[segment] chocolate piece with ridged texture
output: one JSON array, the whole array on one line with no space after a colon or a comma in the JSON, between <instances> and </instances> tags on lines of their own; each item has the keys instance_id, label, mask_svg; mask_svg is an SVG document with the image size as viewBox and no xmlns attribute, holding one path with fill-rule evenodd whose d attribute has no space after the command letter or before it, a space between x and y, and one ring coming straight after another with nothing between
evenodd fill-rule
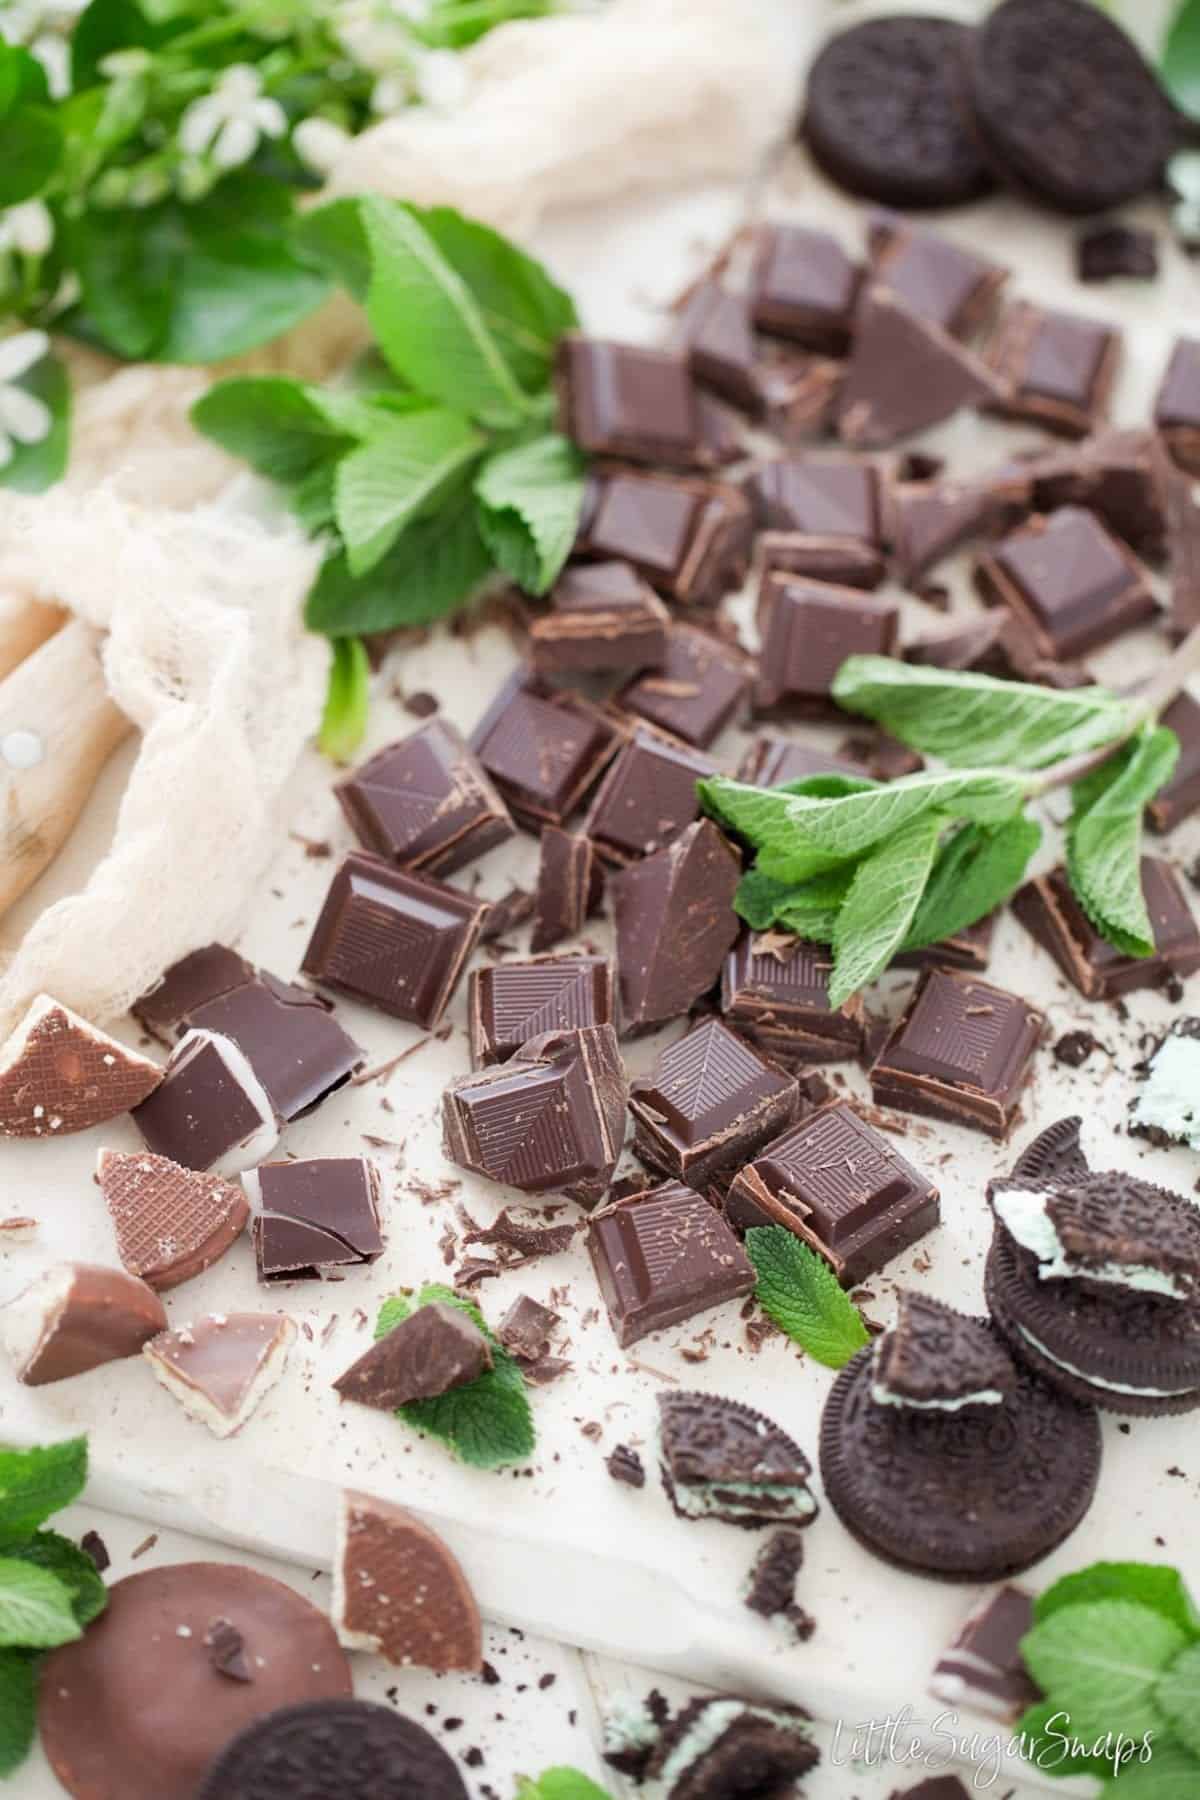
<instances>
[{"instance_id":1,"label":"chocolate piece with ridged texture","mask_svg":"<svg viewBox=\"0 0 1200 1800\"><path fill-rule=\"evenodd\" d=\"M539 867L534 903L534 923L529 944L533 953L548 951L567 938L579 935L588 917L598 910L603 896L604 877L602 867L588 836L547 824L541 833Z\"/></svg>"},{"instance_id":2,"label":"chocolate piece with ridged texture","mask_svg":"<svg viewBox=\"0 0 1200 1800\"><path fill-rule=\"evenodd\" d=\"M526 961L510 961L473 970L469 980L468 1005L472 1067L479 1068L507 1061L521 1045L546 1033L614 1023L614 978L612 964L602 956L578 954L545 957Z\"/></svg>"},{"instance_id":3,"label":"chocolate piece with ridged texture","mask_svg":"<svg viewBox=\"0 0 1200 1800\"><path fill-rule=\"evenodd\" d=\"M463 1310L444 1302L433 1302L416 1308L408 1317L381 1336L332 1385L343 1399L389 1412L411 1401L435 1397L473 1381L493 1366L493 1356L487 1337Z\"/></svg>"},{"instance_id":4,"label":"chocolate piece with ridged texture","mask_svg":"<svg viewBox=\"0 0 1200 1800\"><path fill-rule=\"evenodd\" d=\"M462 1167L532 1194L561 1192L589 1207L598 1203L608 1187L623 1144L627 1088L616 1036L611 1024L545 1034L522 1045L508 1061L451 1082L443 1099L443 1137L446 1156Z\"/></svg>"},{"instance_id":5,"label":"chocolate piece with ridged texture","mask_svg":"<svg viewBox=\"0 0 1200 1800\"><path fill-rule=\"evenodd\" d=\"M1044 1028L1044 1015L1019 996L958 972L932 967L922 977L871 1072L872 1094L878 1103L972 1127L1000 1140L1008 1135Z\"/></svg>"},{"instance_id":6,"label":"chocolate piece with ridged texture","mask_svg":"<svg viewBox=\"0 0 1200 1800\"><path fill-rule=\"evenodd\" d=\"M452 1671L478 1672L482 1661L482 1631L477 1602L459 1562L442 1539L407 1510L352 1490L341 1496L331 1615L343 1647L381 1655L394 1666L428 1668L440 1674Z\"/></svg>"},{"instance_id":7,"label":"chocolate piece with ridged texture","mask_svg":"<svg viewBox=\"0 0 1200 1800\"><path fill-rule=\"evenodd\" d=\"M413 876L363 852L350 852L335 875L304 955L303 970L317 982L348 994L398 1018L432 1029L438 1022L478 939L488 903L430 878Z\"/></svg>"},{"instance_id":8,"label":"chocolate piece with ridged texture","mask_svg":"<svg viewBox=\"0 0 1200 1800\"><path fill-rule=\"evenodd\" d=\"M459 733L446 721L436 716L407 737L382 749L333 787L335 796L363 846L403 868L445 876L512 836L515 828L504 802Z\"/></svg>"},{"instance_id":9,"label":"chocolate piece with ridged texture","mask_svg":"<svg viewBox=\"0 0 1200 1800\"><path fill-rule=\"evenodd\" d=\"M102 1124L144 1101L162 1081L163 1068L120 1042L44 993L33 1001L0 1050L0 1137L35 1138L64 1136Z\"/></svg>"},{"instance_id":10,"label":"chocolate piece with ridged texture","mask_svg":"<svg viewBox=\"0 0 1200 1800\"><path fill-rule=\"evenodd\" d=\"M1073 892L1064 866L1027 882L1013 898L1013 911L1037 943L1048 952L1073 985L1089 999L1113 999L1140 988L1160 986L1172 975L1181 979L1200 969L1200 931L1176 870L1158 858L1143 857L1140 864L1143 891L1156 945L1155 953L1145 958L1122 953L1094 928Z\"/></svg>"},{"instance_id":11,"label":"chocolate piece with ridged texture","mask_svg":"<svg viewBox=\"0 0 1200 1800\"><path fill-rule=\"evenodd\" d=\"M622 1023L627 1030L642 1030L685 1013L717 981L723 960L740 926L732 903L740 873L740 861L730 844L711 821L701 819L665 848L611 877L609 885L615 921Z\"/></svg>"},{"instance_id":12,"label":"chocolate piece with ridged texture","mask_svg":"<svg viewBox=\"0 0 1200 1800\"><path fill-rule=\"evenodd\" d=\"M658 1395L660 1466L664 1487L678 1517L689 1519L715 1518L748 1529L774 1524L810 1524L819 1509L809 1484L813 1469L808 1458L790 1436L770 1418L748 1406L709 1394L672 1390Z\"/></svg>"},{"instance_id":13,"label":"chocolate piece with ridged texture","mask_svg":"<svg viewBox=\"0 0 1200 1800\"><path fill-rule=\"evenodd\" d=\"M193 1800L319 1800L336 1793L339 1800L401 1800L420 1795L420 1800L469 1800L468 1791L451 1757L423 1726L387 1707L351 1698L283 1708L246 1729L223 1750L209 1770Z\"/></svg>"},{"instance_id":14,"label":"chocolate piece with ridged texture","mask_svg":"<svg viewBox=\"0 0 1200 1800\"><path fill-rule=\"evenodd\" d=\"M772 1056L790 1065L855 1060L863 1049L864 1011L861 996L854 996L839 1009L830 1008L828 994L833 956L828 946L811 943L782 932L760 934L745 930L724 962L721 990L721 1010L729 1022ZM770 778L774 780L797 779L791 773Z\"/></svg>"},{"instance_id":15,"label":"chocolate piece with ridged texture","mask_svg":"<svg viewBox=\"0 0 1200 1800\"><path fill-rule=\"evenodd\" d=\"M145 1152L131 1154L103 1148L98 1157L97 1180L116 1232L118 1254L125 1268L160 1292L193 1278L219 1259L240 1236L249 1218L249 1207L241 1187L218 1176L187 1169L168 1158Z\"/></svg>"},{"instance_id":16,"label":"chocolate piece with ridged texture","mask_svg":"<svg viewBox=\"0 0 1200 1800\"><path fill-rule=\"evenodd\" d=\"M674 1181L625 1197L592 1214L588 1224L588 1248L617 1342L625 1347L647 1335L752 1291L755 1275L746 1253L717 1211L693 1189Z\"/></svg>"}]
</instances>

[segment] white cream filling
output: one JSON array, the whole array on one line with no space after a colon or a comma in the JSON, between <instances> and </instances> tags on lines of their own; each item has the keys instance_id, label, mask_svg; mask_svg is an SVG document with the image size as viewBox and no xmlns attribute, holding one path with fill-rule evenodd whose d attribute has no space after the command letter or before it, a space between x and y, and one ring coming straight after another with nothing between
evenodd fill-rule
<instances>
[{"instance_id":1,"label":"white cream filling","mask_svg":"<svg viewBox=\"0 0 1200 1800\"><path fill-rule=\"evenodd\" d=\"M803 1721L768 1708L752 1705L737 1699L715 1700L706 1707L693 1728L680 1739L666 1760L658 1776L663 1792L669 1793L674 1783L696 1762L711 1751L738 1720L747 1716L805 1739L810 1735Z\"/></svg>"},{"instance_id":2,"label":"white cream filling","mask_svg":"<svg viewBox=\"0 0 1200 1800\"><path fill-rule=\"evenodd\" d=\"M661 1730L643 1702L614 1706L603 1719L603 1744L606 1752L617 1754L627 1751L651 1751L661 1737Z\"/></svg>"},{"instance_id":3,"label":"white cream filling","mask_svg":"<svg viewBox=\"0 0 1200 1800\"><path fill-rule=\"evenodd\" d=\"M4 1342L16 1366L18 1378L22 1380L56 1329L75 1283L75 1269L68 1264L46 1270L3 1307Z\"/></svg>"},{"instance_id":4,"label":"white cream filling","mask_svg":"<svg viewBox=\"0 0 1200 1800\"><path fill-rule=\"evenodd\" d=\"M675 1499L680 1511L692 1518L703 1518L718 1514L723 1517L760 1518L767 1516L761 1508L748 1505L744 1507L729 1504L729 1496L746 1499L767 1498L775 1503L777 1511L785 1511L802 1516L810 1516L816 1511L816 1500L807 1488L781 1483L722 1482L710 1484L690 1485L677 1482L674 1487ZM720 1496L715 1492L719 1486Z\"/></svg>"},{"instance_id":5,"label":"white cream filling","mask_svg":"<svg viewBox=\"0 0 1200 1800\"><path fill-rule=\"evenodd\" d=\"M1125 1288L1133 1292L1154 1294L1173 1299L1187 1299L1190 1291L1168 1272L1140 1265L1112 1262L1088 1267L1071 1258L1064 1249L1047 1210L1051 1196L1043 1191L1010 1188L996 1192L993 1201L994 1210L1012 1237L1037 1257L1039 1279L1082 1278Z\"/></svg>"},{"instance_id":6,"label":"white cream filling","mask_svg":"<svg viewBox=\"0 0 1200 1800\"><path fill-rule=\"evenodd\" d=\"M936 1411L954 1413L968 1406L979 1405L1001 1405L1005 1397L1000 1390L984 1389L959 1397L948 1399L916 1400L897 1394L880 1382L874 1382L871 1389L871 1399L875 1404L887 1406L901 1407L917 1411Z\"/></svg>"},{"instance_id":7,"label":"white cream filling","mask_svg":"<svg viewBox=\"0 0 1200 1800\"><path fill-rule=\"evenodd\" d=\"M1018 1324L1019 1333L1038 1352L1057 1367L1095 1387L1116 1393L1152 1398L1171 1398L1196 1391L1197 1384L1182 1388L1170 1389L1137 1386L1108 1380L1094 1373L1079 1368L1053 1353L1022 1325Z\"/></svg>"},{"instance_id":8,"label":"white cream filling","mask_svg":"<svg viewBox=\"0 0 1200 1800\"><path fill-rule=\"evenodd\" d=\"M1152 1059L1150 1071L1133 1107L1132 1117L1135 1126L1155 1128L1195 1149L1200 1149L1200 1039L1174 1034L1166 1037Z\"/></svg>"},{"instance_id":9,"label":"white cream filling","mask_svg":"<svg viewBox=\"0 0 1200 1800\"><path fill-rule=\"evenodd\" d=\"M271 1100L246 1056L233 1040L222 1034L196 1028L186 1033L177 1046L168 1068L182 1064L203 1045L212 1045L231 1076L259 1117L259 1124L242 1140L226 1149L210 1167L210 1172L227 1178L235 1176L249 1165L264 1161L279 1142L279 1123Z\"/></svg>"}]
</instances>

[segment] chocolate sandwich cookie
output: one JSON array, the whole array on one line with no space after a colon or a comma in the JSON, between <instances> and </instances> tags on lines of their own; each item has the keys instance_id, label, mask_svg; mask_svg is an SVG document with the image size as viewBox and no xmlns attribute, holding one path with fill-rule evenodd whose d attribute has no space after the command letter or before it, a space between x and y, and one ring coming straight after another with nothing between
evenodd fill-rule
<instances>
[{"instance_id":1,"label":"chocolate sandwich cookie","mask_svg":"<svg viewBox=\"0 0 1200 1800\"><path fill-rule=\"evenodd\" d=\"M748 1529L774 1524L807 1525L817 1516L818 1504L809 1484L813 1468L801 1448L772 1419L741 1403L702 1393L673 1391L659 1395L659 1435L660 1469L665 1491L678 1517L691 1520L713 1519Z\"/></svg>"},{"instance_id":2,"label":"chocolate sandwich cookie","mask_svg":"<svg viewBox=\"0 0 1200 1800\"><path fill-rule=\"evenodd\" d=\"M1017 1172L991 1184L988 1192L998 1222L986 1270L986 1293L996 1321L1018 1356L1064 1392L1113 1411L1143 1416L1180 1413L1200 1405L1200 1214L1187 1200L1123 1172L1084 1173L1054 1180Z\"/></svg>"},{"instance_id":3,"label":"chocolate sandwich cookie","mask_svg":"<svg viewBox=\"0 0 1200 1800\"><path fill-rule=\"evenodd\" d=\"M1003 175L1059 211L1082 214L1105 211L1157 186L1176 137L1172 109L1161 87L1126 31L1085 0L1002 0L974 34L963 33L958 47L964 73L964 93L982 154Z\"/></svg>"},{"instance_id":4,"label":"chocolate sandwich cookie","mask_svg":"<svg viewBox=\"0 0 1200 1800\"><path fill-rule=\"evenodd\" d=\"M664 1727L646 1769L646 1778L669 1800L743 1800L747 1796L779 1796L792 1791L792 1784L808 1773L820 1762L820 1751L812 1738L810 1716L799 1707L763 1705L720 1694L692 1700Z\"/></svg>"},{"instance_id":5,"label":"chocolate sandwich cookie","mask_svg":"<svg viewBox=\"0 0 1200 1800\"><path fill-rule=\"evenodd\" d=\"M451 1757L421 1725L385 1707L354 1699L320 1701L279 1709L243 1731L211 1765L193 1800L326 1800L333 1794L340 1800L469 1800L467 1789Z\"/></svg>"},{"instance_id":6,"label":"chocolate sandwich cookie","mask_svg":"<svg viewBox=\"0 0 1200 1800\"><path fill-rule=\"evenodd\" d=\"M1079 1115L1071 1115L1057 1121L1045 1129L1027 1145L1013 1165L1012 1178L1027 1181L1070 1179L1088 1173L1090 1167L1080 1143L1082 1121Z\"/></svg>"},{"instance_id":7,"label":"chocolate sandwich cookie","mask_svg":"<svg viewBox=\"0 0 1200 1800\"><path fill-rule=\"evenodd\" d=\"M236 1564L186 1563L140 1572L110 1586L108 1608L83 1637L55 1651L44 1663L37 1702L42 1746L59 1781L76 1800L197 1800L198 1791L228 1800L262 1791L299 1798L310 1790L289 1784L266 1790L213 1785L204 1772L230 1739L264 1715L299 1702L343 1700L352 1693L349 1663L327 1618L289 1587ZM229 1627L239 1634L244 1660L228 1658ZM351 1800L352 1788L335 1784L331 1791ZM384 1789L376 1789L371 1800L384 1800Z\"/></svg>"},{"instance_id":8,"label":"chocolate sandwich cookie","mask_svg":"<svg viewBox=\"0 0 1200 1800\"><path fill-rule=\"evenodd\" d=\"M813 157L833 181L850 191L889 205L911 209L947 206L967 202L991 186L986 165L961 112L956 71L970 32L955 22L925 14L870 19L829 39L809 74L803 130Z\"/></svg>"},{"instance_id":9,"label":"chocolate sandwich cookie","mask_svg":"<svg viewBox=\"0 0 1200 1800\"><path fill-rule=\"evenodd\" d=\"M878 1398L877 1347L864 1348L840 1373L825 1403L819 1457L826 1495L849 1532L884 1561L949 1580L995 1581L1036 1563L1075 1529L1091 1504L1100 1471L1101 1439L1096 1410L1062 1393L1027 1366L1007 1359L1007 1393L995 1387L957 1395L957 1407L914 1403L915 1389L944 1384L936 1370L926 1382L914 1375L920 1343L913 1338L905 1383ZM992 1321L958 1316L961 1342L971 1347L971 1371L962 1377L976 1389L980 1373L1006 1345Z\"/></svg>"}]
</instances>

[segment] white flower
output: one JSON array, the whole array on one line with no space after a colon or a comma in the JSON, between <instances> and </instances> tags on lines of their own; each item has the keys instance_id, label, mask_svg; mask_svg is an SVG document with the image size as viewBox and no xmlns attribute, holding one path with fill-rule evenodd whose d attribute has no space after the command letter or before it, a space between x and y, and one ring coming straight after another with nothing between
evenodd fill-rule
<instances>
[{"instance_id":1,"label":"white flower","mask_svg":"<svg viewBox=\"0 0 1200 1800\"><path fill-rule=\"evenodd\" d=\"M180 123L179 141L185 153L199 157L209 152L218 168L229 169L247 162L254 153L261 137L280 138L287 130L287 116L278 101L263 95L260 73L247 64L237 64L225 69L212 92L187 106Z\"/></svg>"},{"instance_id":2,"label":"white flower","mask_svg":"<svg viewBox=\"0 0 1200 1800\"><path fill-rule=\"evenodd\" d=\"M350 140L350 134L331 120L317 116L300 121L292 131L292 144L297 154L309 169L320 176L328 175L336 165Z\"/></svg>"},{"instance_id":3,"label":"white flower","mask_svg":"<svg viewBox=\"0 0 1200 1800\"><path fill-rule=\"evenodd\" d=\"M385 75L406 63L413 47L412 26L427 19L432 9L431 0L343 0L337 10L334 27L339 42L360 67L377 74Z\"/></svg>"},{"instance_id":4,"label":"white flower","mask_svg":"<svg viewBox=\"0 0 1200 1800\"><path fill-rule=\"evenodd\" d=\"M41 65L45 73L50 96L58 101L65 98L71 93L71 55L68 43L64 37L50 33L43 33L34 39L29 47L32 54Z\"/></svg>"},{"instance_id":5,"label":"white flower","mask_svg":"<svg viewBox=\"0 0 1200 1800\"><path fill-rule=\"evenodd\" d=\"M15 251L27 257L41 257L50 249L54 235L54 223L51 215L42 201L32 200L17 205L0 214L0 253Z\"/></svg>"},{"instance_id":6,"label":"white flower","mask_svg":"<svg viewBox=\"0 0 1200 1800\"><path fill-rule=\"evenodd\" d=\"M381 76L374 84L370 100L371 110L381 116L389 116L406 108L413 97L413 87L411 79L403 75L392 74Z\"/></svg>"},{"instance_id":7,"label":"white flower","mask_svg":"<svg viewBox=\"0 0 1200 1800\"><path fill-rule=\"evenodd\" d=\"M419 98L428 106L445 111L453 110L461 105L467 94L469 83L466 69L458 54L448 50L424 52L415 59L414 84Z\"/></svg>"},{"instance_id":8,"label":"white flower","mask_svg":"<svg viewBox=\"0 0 1200 1800\"><path fill-rule=\"evenodd\" d=\"M10 44L29 45L44 32L69 33L89 0L0 0L0 36Z\"/></svg>"},{"instance_id":9,"label":"white flower","mask_svg":"<svg viewBox=\"0 0 1200 1800\"><path fill-rule=\"evenodd\" d=\"M42 360L49 350L49 338L43 331L28 330L0 340L0 467L6 466L13 458L16 446L41 442L49 435L54 421L50 410L40 398L15 385L16 380Z\"/></svg>"}]
</instances>

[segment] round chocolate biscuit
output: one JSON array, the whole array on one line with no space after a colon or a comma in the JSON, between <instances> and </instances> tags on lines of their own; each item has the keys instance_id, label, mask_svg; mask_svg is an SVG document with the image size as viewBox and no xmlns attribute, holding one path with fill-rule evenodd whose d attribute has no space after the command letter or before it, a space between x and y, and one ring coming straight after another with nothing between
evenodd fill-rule
<instances>
[{"instance_id":1,"label":"round chocolate biscuit","mask_svg":"<svg viewBox=\"0 0 1200 1800\"><path fill-rule=\"evenodd\" d=\"M1137 1416L1177 1414L1200 1407L1200 1306L1073 1279L1040 1280L1037 1256L1016 1243L998 1222L986 1266L985 1293L989 1308L1015 1355L1066 1394L1115 1412ZM1162 1200L1190 1210L1189 1203L1163 1191Z\"/></svg>"},{"instance_id":2,"label":"round chocolate biscuit","mask_svg":"<svg viewBox=\"0 0 1200 1800\"><path fill-rule=\"evenodd\" d=\"M44 1663L39 1686L38 1718L43 1746L57 1778L74 1800L194 1800L199 1782L222 1747L261 1716L298 1701L339 1698L352 1693L349 1663L327 1618L291 1588L237 1564L185 1563L144 1571L112 1584L107 1610L80 1639L55 1650ZM229 1673L231 1632L240 1640L238 1662L250 1679Z\"/></svg>"},{"instance_id":3,"label":"round chocolate biscuit","mask_svg":"<svg viewBox=\"0 0 1200 1800\"><path fill-rule=\"evenodd\" d=\"M1090 1173L1090 1168L1081 1146L1080 1139L1082 1121L1079 1115L1072 1115L1059 1120L1044 1130L1028 1144L1018 1157L1012 1169L1010 1179L1030 1183L1070 1180Z\"/></svg>"},{"instance_id":4,"label":"round chocolate biscuit","mask_svg":"<svg viewBox=\"0 0 1200 1800\"><path fill-rule=\"evenodd\" d=\"M193 1800L332 1800L470 1800L454 1761L421 1725L387 1708L354 1699L318 1701L277 1710L248 1727L213 1761Z\"/></svg>"},{"instance_id":5,"label":"round chocolate biscuit","mask_svg":"<svg viewBox=\"0 0 1200 1800\"><path fill-rule=\"evenodd\" d=\"M941 207L970 201L992 185L986 165L962 114L957 74L968 29L950 20L927 15L898 15L871 19L832 36L818 56L809 74L803 129L811 154L828 176L842 188L888 205L909 208Z\"/></svg>"},{"instance_id":6,"label":"round chocolate biscuit","mask_svg":"<svg viewBox=\"0 0 1200 1800\"><path fill-rule=\"evenodd\" d=\"M1157 79L1126 32L1089 0L1004 0L962 46L964 97L984 156L996 172L1059 211L1082 214L1107 210L1156 187L1177 139L1176 117Z\"/></svg>"},{"instance_id":7,"label":"round chocolate biscuit","mask_svg":"<svg viewBox=\"0 0 1200 1800\"><path fill-rule=\"evenodd\" d=\"M873 1350L868 1346L839 1373L826 1403L821 1427L820 1462L827 1497L845 1526L865 1547L888 1562L949 1580L992 1581L1006 1578L1038 1562L1073 1531L1090 1507L1100 1471L1101 1437L1096 1409L1067 1397L1025 1365L1019 1365L1017 1385L1001 1405L967 1407L957 1412L927 1412L872 1402Z\"/></svg>"}]
</instances>

